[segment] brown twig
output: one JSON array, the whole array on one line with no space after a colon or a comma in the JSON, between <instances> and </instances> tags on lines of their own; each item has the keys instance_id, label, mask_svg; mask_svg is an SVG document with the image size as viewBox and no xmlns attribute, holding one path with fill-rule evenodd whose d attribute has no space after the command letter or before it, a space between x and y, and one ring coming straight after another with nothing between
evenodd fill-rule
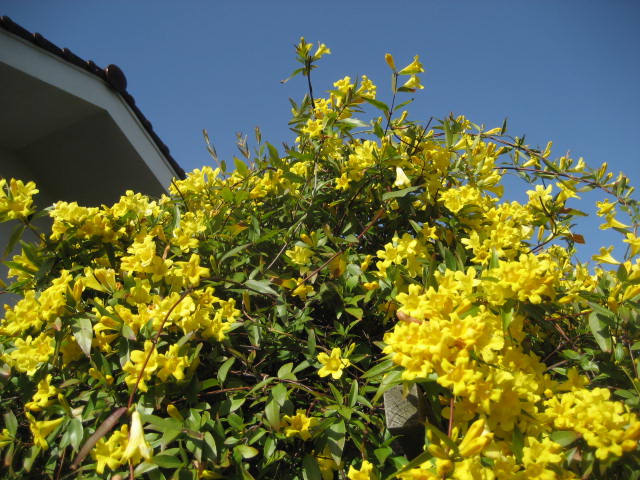
<instances>
[{"instance_id":1,"label":"brown twig","mask_svg":"<svg viewBox=\"0 0 640 480\"><path fill-rule=\"evenodd\" d=\"M163 319L152 341L152 345L144 360L140 373L137 378L128 400L127 409L132 406L134 397L144 373L144 371L156 347L165 324L173 311L191 292L193 288L185 290L178 300L170 307Z\"/></svg>"},{"instance_id":2,"label":"brown twig","mask_svg":"<svg viewBox=\"0 0 640 480\"><path fill-rule=\"evenodd\" d=\"M332 256L321 265L310 273L306 275L303 279L298 282L297 287L303 284L316 275L324 268L332 262L336 258L340 255L344 253L344 250L340 250L335 252ZM356 238L359 242L367 232L384 214L385 210L381 208L374 217L367 225Z\"/></svg>"}]
</instances>

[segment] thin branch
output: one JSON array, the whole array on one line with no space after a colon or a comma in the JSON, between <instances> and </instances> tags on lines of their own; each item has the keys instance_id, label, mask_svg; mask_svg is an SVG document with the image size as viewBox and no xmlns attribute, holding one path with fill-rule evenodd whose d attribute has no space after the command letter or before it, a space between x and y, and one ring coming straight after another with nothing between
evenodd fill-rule
<instances>
[{"instance_id":1,"label":"thin branch","mask_svg":"<svg viewBox=\"0 0 640 480\"><path fill-rule=\"evenodd\" d=\"M134 397L144 373L144 371L156 347L165 324L173 311L191 292L193 288L188 288L169 309L164 317L156 334L152 340L152 345L146 356L139 374L129 397L127 405L127 409L132 406Z\"/></svg>"}]
</instances>

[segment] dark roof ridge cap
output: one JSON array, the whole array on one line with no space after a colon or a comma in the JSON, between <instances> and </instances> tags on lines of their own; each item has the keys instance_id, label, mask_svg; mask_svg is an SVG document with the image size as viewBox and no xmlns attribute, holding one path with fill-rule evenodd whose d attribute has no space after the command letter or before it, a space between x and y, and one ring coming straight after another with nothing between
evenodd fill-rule
<instances>
[{"instance_id":1,"label":"dark roof ridge cap","mask_svg":"<svg viewBox=\"0 0 640 480\"><path fill-rule=\"evenodd\" d=\"M62 49L37 32L33 33L16 23L9 16L0 16L0 28L1 28L74 65L98 77L105 82L118 94L122 97L148 133L153 141L168 161L180 179L186 178L184 170L171 155L168 148L153 129L151 122L147 119L136 105L133 96L126 90L127 84L126 76L117 65L111 64L104 69L100 69L92 60L85 60L75 54L67 48Z\"/></svg>"}]
</instances>

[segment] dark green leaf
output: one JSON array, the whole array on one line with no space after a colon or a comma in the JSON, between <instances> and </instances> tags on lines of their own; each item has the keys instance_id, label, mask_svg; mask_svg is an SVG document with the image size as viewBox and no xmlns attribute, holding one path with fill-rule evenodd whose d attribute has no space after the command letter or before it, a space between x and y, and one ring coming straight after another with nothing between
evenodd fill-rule
<instances>
[{"instance_id":1,"label":"dark green leaf","mask_svg":"<svg viewBox=\"0 0 640 480\"><path fill-rule=\"evenodd\" d=\"M151 462L163 468L178 468L184 465L184 464L178 457L164 454L154 456L151 460Z\"/></svg>"},{"instance_id":2,"label":"dark green leaf","mask_svg":"<svg viewBox=\"0 0 640 480\"><path fill-rule=\"evenodd\" d=\"M322 474L319 467L316 459L314 456L307 454L303 459L303 480L322 480Z\"/></svg>"},{"instance_id":3,"label":"dark green leaf","mask_svg":"<svg viewBox=\"0 0 640 480\"><path fill-rule=\"evenodd\" d=\"M385 200L392 198L404 197L405 196L409 193L410 193L421 188L421 186L411 186L413 187L409 187L399 190L394 190L389 192L385 192L382 196L382 199Z\"/></svg>"},{"instance_id":4,"label":"dark green leaf","mask_svg":"<svg viewBox=\"0 0 640 480\"><path fill-rule=\"evenodd\" d=\"M220 366L217 373L217 377L220 383L224 383L225 380L228 372L231 367L235 361L235 357L230 357Z\"/></svg>"}]
</instances>

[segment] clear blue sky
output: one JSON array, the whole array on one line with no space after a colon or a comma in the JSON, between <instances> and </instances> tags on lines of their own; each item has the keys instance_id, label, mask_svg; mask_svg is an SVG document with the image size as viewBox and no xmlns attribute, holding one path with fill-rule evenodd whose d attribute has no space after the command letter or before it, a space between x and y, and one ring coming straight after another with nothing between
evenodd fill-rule
<instances>
[{"instance_id":1,"label":"clear blue sky","mask_svg":"<svg viewBox=\"0 0 640 480\"><path fill-rule=\"evenodd\" d=\"M498 127L507 116L512 136L526 133L529 144L542 146L554 139L554 153L581 156L591 165L607 161L614 171L624 171L635 185L640 184L640 11L638 0L384 1L267 1L67 0L1 0L0 11L31 31L38 31L56 44L102 66L115 63L126 73L129 91L177 160L187 171L210 163L200 131L207 129L221 157L229 159L235 154L235 132L252 133L255 126L260 126L266 139L276 145L290 140L288 97L300 99L305 89L300 77L284 85L279 84L295 67L292 45L303 35L309 41L327 43L333 53L323 59L314 79L315 91L322 92L341 76L366 74L379 85L379 99L388 98L389 72L382 56L389 51L401 65L418 53L426 68L424 86L412 108L413 117L441 117L450 112L464 114L476 123ZM603 236L589 221L580 226L592 250L599 244L613 243L611 237Z\"/></svg>"}]
</instances>

